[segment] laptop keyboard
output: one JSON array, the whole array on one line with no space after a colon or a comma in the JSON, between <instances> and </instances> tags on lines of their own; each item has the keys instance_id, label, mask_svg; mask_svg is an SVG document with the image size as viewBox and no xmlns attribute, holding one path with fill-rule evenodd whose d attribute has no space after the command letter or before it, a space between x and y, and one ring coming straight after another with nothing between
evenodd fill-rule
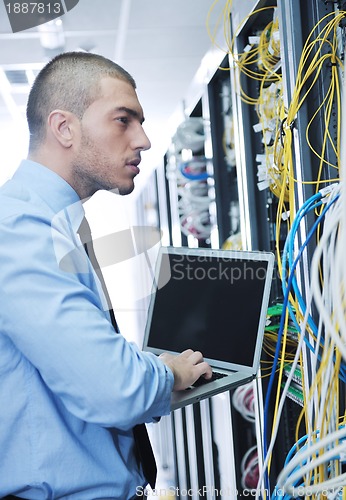
<instances>
[{"instance_id":1,"label":"laptop keyboard","mask_svg":"<svg viewBox=\"0 0 346 500\"><path fill-rule=\"evenodd\" d=\"M207 384L215 380L217 380L227 376L227 374L212 371L212 377L208 379L207 379L202 376L198 379L191 385L194 387L198 387L202 385Z\"/></svg>"}]
</instances>

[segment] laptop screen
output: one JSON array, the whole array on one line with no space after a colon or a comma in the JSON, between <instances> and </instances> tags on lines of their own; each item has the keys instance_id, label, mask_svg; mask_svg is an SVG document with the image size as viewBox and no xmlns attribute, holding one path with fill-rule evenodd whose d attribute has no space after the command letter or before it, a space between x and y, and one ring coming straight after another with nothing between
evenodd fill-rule
<instances>
[{"instance_id":1,"label":"laptop screen","mask_svg":"<svg viewBox=\"0 0 346 500\"><path fill-rule=\"evenodd\" d=\"M146 347L151 350L179 352L189 348L201 351L207 360L217 360L227 368L229 363L241 366L253 367L256 362L255 354L259 339L263 334L269 291L268 287L271 259L272 254L252 252L230 252L205 249L165 249L159 261L156 295L153 299L149 311Z\"/></svg>"}]
</instances>

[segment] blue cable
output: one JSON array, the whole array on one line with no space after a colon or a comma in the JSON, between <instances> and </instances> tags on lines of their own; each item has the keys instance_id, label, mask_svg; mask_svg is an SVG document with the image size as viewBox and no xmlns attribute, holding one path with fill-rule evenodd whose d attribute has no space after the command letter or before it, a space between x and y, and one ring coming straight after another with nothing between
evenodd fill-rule
<instances>
[{"instance_id":1,"label":"blue cable","mask_svg":"<svg viewBox=\"0 0 346 500\"><path fill-rule=\"evenodd\" d=\"M307 448L307 441L309 437L308 435L304 435L292 446L287 455L284 464L285 467L288 464L292 457L296 452L298 453ZM278 492L277 486L275 486L274 491L272 496L272 500L282 499L284 500L292 498L292 497L286 494L284 497ZM313 434L317 436L321 432L318 428ZM297 489L300 486L303 486L303 482L299 485L297 483L294 485ZM299 465L290 473L292 474L299 469ZM341 429L345 427L343 423L337 427ZM340 459L340 455L338 455L332 459ZM297 449L304 441L305 443L301 448ZM305 460L301 463L305 464L308 462ZM346 438L341 439L343 442Z\"/></svg>"},{"instance_id":2,"label":"blue cable","mask_svg":"<svg viewBox=\"0 0 346 500\"><path fill-rule=\"evenodd\" d=\"M292 447L288 453L285 462L285 467L291 459L297 448L303 441L307 441L308 437L309 436L305 435L300 438ZM276 485L272 496L272 500L288 500L292 498L292 496L287 494L283 496L279 489ZM307 459L301 462L301 464L296 467L290 474L291 475L300 469L301 465L305 465L307 463ZM304 486L304 482L300 483L298 479L293 486L298 489L300 486ZM335 455L335 457L333 457L329 460L340 460L340 455ZM307 448L307 443L299 449L298 453ZM321 432L317 429L313 434L318 434ZM346 427L343 425L339 425L339 429ZM346 437L340 440L345 441ZM311 479L313 480L313 475ZM327 469L330 471L330 468Z\"/></svg>"},{"instance_id":3,"label":"blue cable","mask_svg":"<svg viewBox=\"0 0 346 500\"><path fill-rule=\"evenodd\" d=\"M275 375L276 368L281 346L281 340L283 332L285 316L285 312L288 304L289 292L293 278L295 268L299 260L303 250L312 236L313 232L308 240L308 237L305 243L305 246L301 248L294 264L291 270L286 289L284 291L284 299L281 316L276 349L272 370L270 377L266 396L264 412L264 431L263 442L264 458L267 453L267 417L270 397ZM310 199L306 201L300 209L297 214L301 213L318 199L320 199L322 195L318 194L313 196L313 200ZM269 491L269 481L268 474L265 472L265 480L267 491Z\"/></svg>"},{"instance_id":4,"label":"blue cable","mask_svg":"<svg viewBox=\"0 0 346 500\"><path fill-rule=\"evenodd\" d=\"M281 346L281 341L284 328L287 304L288 304L289 294L293 279L295 270L305 248L310 241L315 231L327 212L334 202L338 199L339 195L338 195L326 206L321 214L317 219L310 230L306 239L300 249L291 269L287 284L287 287L284 295L283 308L281 316L276 349L271 373L266 394L264 412L264 421L263 444L264 458L267 454L267 437L268 415L270 398L272 389ZM266 471L264 475L266 488L268 492L270 491L268 474Z\"/></svg>"},{"instance_id":5,"label":"blue cable","mask_svg":"<svg viewBox=\"0 0 346 500\"><path fill-rule=\"evenodd\" d=\"M289 256L289 265L291 266L293 261L295 237L301 221L309 212L322 204L321 198L321 194L319 192L304 203L304 204L297 213L297 215L293 222L291 230L286 240L283 252L282 265L282 284L283 294L286 290L285 286L287 273L286 269L287 259L287 253ZM292 286L296 297L298 301L303 314L305 316L306 309L306 305L301 295L295 276L292 281ZM294 313L294 311L290 303L288 303L288 309L292 320L299 332L300 329ZM339 376L342 381L346 382L346 369L345 362L341 363ZM308 318L308 323L312 331L317 335L318 329L310 314ZM305 336L304 341L307 346L308 346L309 350L315 354L315 349ZM323 339L321 339L321 344L323 345ZM290 250L286 250L288 246ZM318 356L320 360L320 355L318 355Z\"/></svg>"},{"instance_id":6,"label":"blue cable","mask_svg":"<svg viewBox=\"0 0 346 500\"><path fill-rule=\"evenodd\" d=\"M318 206L320 206L322 202L315 203L316 199L321 198L321 195L315 195L311 201L306 202L298 212L284 246L282 261L282 284L283 294L286 290L287 264L287 254L289 257L289 265L292 266L293 258L293 251L295 236L298 230L301 221L305 215ZM299 290L295 276L293 277L292 283L294 291L303 313L305 314L306 307ZM288 303L289 314L297 329L301 330L297 322L292 306ZM309 316L308 324L315 333L317 332L317 328L310 315Z\"/></svg>"},{"instance_id":7,"label":"blue cable","mask_svg":"<svg viewBox=\"0 0 346 500\"><path fill-rule=\"evenodd\" d=\"M292 238L289 239L289 254L288 252L289 260L289 266L291 266L294 260L294 243L296 235L298 231L301 220L312 210L316 208L322 204L321 201L317 203L308 207L300 216L298 221L294 221ZM293 289L302 311L305 316L306 307L298 286L297 281L295 275L292 282ZM314 332L317 332L317 327L309 314L309 322Z\"/></svg>"},{"instance_id":8,"label":"blue cable","mask_svg":"<svg viewBox=\"0 0 346 500\"><path fill-rule=\"evenodd\" d=\"M190 180L205 180L210 177L209 172L191 173L186 172L186 167L190 164L194 162L194 160L189 160L191 161L181 163L180 166L180 171L184 177L185 177Z\"/></svg>"}]
</instances>

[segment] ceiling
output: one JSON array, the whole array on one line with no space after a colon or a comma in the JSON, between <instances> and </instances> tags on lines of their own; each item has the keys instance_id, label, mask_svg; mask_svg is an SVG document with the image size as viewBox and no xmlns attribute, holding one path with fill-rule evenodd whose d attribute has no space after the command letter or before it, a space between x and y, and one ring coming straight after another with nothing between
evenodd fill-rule
<instances>
[{"instance_id":1,"label":"ceiling","mask_svg":"<svg viewBox=\"0 0 346 500\"><path fill-rule=\"evenodd\" d=\"M172 120L179 110L183 111L184 99L199 68L203 57L212 48L206 27L206 20L213 0L79 0L78 4L61 18L63 31L60 36L64 46L53 50L44 49L42 45L47 41L47 32L44 38L42 31L54 29L47 24L13 34L4 6L5 2L0 2L0 131L8 128L9 123L24 123L25 115L25 106L30 83L41 66L53 55L64 50L86 50L99 53L121 64L130 72L137 82L138 94L146 116L145 128L152 142L152 150L144 160L154 168L167 147L168 136L172 133ZM212 10L209 24L215 25L217 14Z\"/></svg>"}]
</instances>

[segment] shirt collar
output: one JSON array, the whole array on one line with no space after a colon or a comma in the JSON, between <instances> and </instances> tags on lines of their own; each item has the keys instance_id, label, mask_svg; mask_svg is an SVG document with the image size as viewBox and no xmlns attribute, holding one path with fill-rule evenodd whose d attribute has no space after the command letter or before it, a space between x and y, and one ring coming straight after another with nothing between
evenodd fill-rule
<instances>
[{"instance_id":1,"label":"shirt collar","mask_svg":"<svg viewBox=\"0 0 346 500\"><path fill-rule=\"evenodd\" d=\"M47 167L31 160L23 160L12 178L23 183L30 189L34 191L51 209L56 214L64 213L69 220L71 225L75 231L78 229L85 214L82 203L77 193L63 178Z\"/></svg>"}]
</instances>

